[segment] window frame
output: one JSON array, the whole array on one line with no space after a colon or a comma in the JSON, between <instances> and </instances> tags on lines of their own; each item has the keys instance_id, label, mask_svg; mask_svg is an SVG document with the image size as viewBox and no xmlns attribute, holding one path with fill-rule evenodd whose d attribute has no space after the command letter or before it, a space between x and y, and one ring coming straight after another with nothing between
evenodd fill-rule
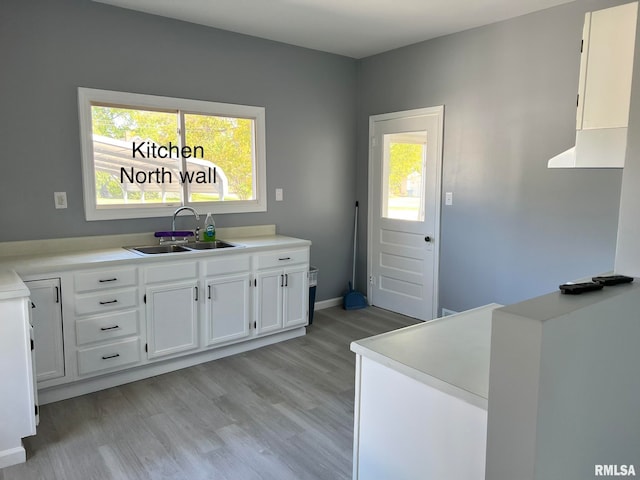
<instances>
[{"instance_id":1,"label":"window frame","mask_svg":"<svg viewBox=\"0 0 640 480\"><path fill-rule=\"evenodd\" d=\"M242 105L124 92L78 87L78 98L81 150L82 176L85 217L87 221L163 217L172 215L176 208L183 206L190 206L201 212L210 212L214 214L261 212L267 211L266 168L265 107ZM185 114L199 114L250 119L254 120L254 149L255 167L253 180L255 187L255 199L208 202L189 202L187 197L173 205L153 206L132 205L128 206L98 206L96 200L96 175L93 151L93 133L91 107L95 104L110 104L124 108L158 110L176 110L178 115Z\"/></svg>"}]
</instances>

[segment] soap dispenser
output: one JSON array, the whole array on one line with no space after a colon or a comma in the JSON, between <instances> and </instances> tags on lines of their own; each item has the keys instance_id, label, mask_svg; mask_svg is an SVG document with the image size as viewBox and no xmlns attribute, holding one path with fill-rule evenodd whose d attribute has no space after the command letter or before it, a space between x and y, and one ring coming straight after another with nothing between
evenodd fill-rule
<instances>
[{"instance_id":1,"label":"soap dispenser","mask_svg":"<svg viewBox=\"0 0 640 480\"><path fill-rule=\"evenodd\" d=\"M212 242L216 240L216 229L212 214L208 212L204 223L203 240L208 242Z\"/></svg>"}]
</instances>

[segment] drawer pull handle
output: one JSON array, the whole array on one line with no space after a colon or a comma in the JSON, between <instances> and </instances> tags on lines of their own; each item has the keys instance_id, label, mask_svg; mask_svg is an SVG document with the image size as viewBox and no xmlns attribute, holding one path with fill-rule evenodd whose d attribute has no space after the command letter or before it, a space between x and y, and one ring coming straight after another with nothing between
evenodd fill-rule
<instances>
[{"instance_id":1,"label":"drawer pull handle","mask_svg":"<svg viewBox=\"0 0 640 480\"><path fill-rule=\"evenodd\" d=\"M118 353L115 354L102 356L102 359L105 360L118 357L121 355Z\"/></svg>"},{"instance_id":2,"label":"drawer pull handle","mask_svg":"<svg viewBox=\"0 0 640 480\"><path fill-rule=\"evenodd\" d=\"M100 301L99 304L101 305L105 305L117 303L119 301L116 299L109 301Z\"/></svg>"},{"instance_id":3,"label":"drawer pull handle","mask_svg":"<svg viewBox=\"0 0 640 480\"><path fill-rule=\"evenodd\" d=\"M279 258L280 261L290 260L292 258L290 257L282 257L284 258Z\"/></svg>"},{"instance_id":4,"label":"drawer pull handle","mask_svg":"<svg viewBox=\"0 0 640 480\"><path fill-rule=\"evenodd\" d=\"M117 281L117 278L111 278L109 279L101 279L100 278L99 283L103 283Z\"/></svg>"},{"instance_id":5,"label":"drawer pull handle","mask_svg":"<svg viewBox=\"0 0 640 480\"><path fill-rule=\"evenodd\" d=\"M117 329L119 328L119 325L114 325L116 326L106 327L101 327L101 331L105 331Z\"/></svg>"}]
</instances>

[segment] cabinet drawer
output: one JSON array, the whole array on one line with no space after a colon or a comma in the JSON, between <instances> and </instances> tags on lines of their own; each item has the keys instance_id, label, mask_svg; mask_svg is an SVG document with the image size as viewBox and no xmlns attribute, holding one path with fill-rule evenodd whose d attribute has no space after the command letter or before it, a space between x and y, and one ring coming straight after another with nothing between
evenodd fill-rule
<instances>
[{"instance_id":1,"label":"cabinet drawer","mask_svg":"<svg viewBox=\"0 0 640 480\"><path fill-rule=\"evenodd\" d=\"M77 345L81 345L89 343L100 342L128 336L137 335L138 331L138 312L135 310L93 317L76 321L76 341Z\"/></svg>"},{"instance_id":2,"label":"cabinet drawer","mask_svg":"<svg viewBox=\"0 0 640 480\"><path fill-rule=\"evenodd\" d=\"M284 251L262 254L257 256L257 268L259 269L270 268L289 265L289 264L304 263L309 262L309 253L307 248L303 250Z\"/></svg>"},{"instance_id":3,"label":"cabinet drawer","mask_svg":"<svg viewBox=\"0 0 640 480\"><path fill-rule=\"evenodd\" d=\"M145 283L162 283L169 281L191 279L198 277L197 262L184 262L182 263L177 263L161 264L148 267L145 270L146 274Z\"/></svg>"},{"instance_id":4,"label":"cabinet drawer","mask_svg":"<svg viewBox=\"0 0 640 480\"><path fill-rule=\"evenodd\" d=\"M136 268L120 268L118 269L109 269L79 273L74 275L74 280L75 292L79 293L112 288L117 288L129 286L135 286L137 282Z\"/></svg>"},{"instance_id":5,"label":"cabinet drawer","mask_svg":"<svg viewBox=\"0 0 640 480\"><path fill-rule=\"evenodd\" d=\"M243 255L241 256L233 256L213 259L206 261L206 275L209 276L215 275L250 271L250 255Z\"/></svg>"},{"instance_id":6,"label":"cabinet drawer","mask_svg":"<svg viewBox=\"0 0 640 480\"><path fill-rule=\"evenodd\" d=\"M84 375L125 365L138 362L140 361L140 350L138 337L116 343L83 349L77 352L78 366L78 374Z\"/></svg>"},{"instance_id":7,"label":"cabinet drawer","mask_svg":"<svg viewBox=\"0 0 640 480\"><path fill-rule=\"evenodd\" d=\"M82 295L75 296L75 311L77 315L85 315L129 308L137 306L137 289L128 289L124 290L117 290L92 294Z\"/></svg>"}]
</instances>

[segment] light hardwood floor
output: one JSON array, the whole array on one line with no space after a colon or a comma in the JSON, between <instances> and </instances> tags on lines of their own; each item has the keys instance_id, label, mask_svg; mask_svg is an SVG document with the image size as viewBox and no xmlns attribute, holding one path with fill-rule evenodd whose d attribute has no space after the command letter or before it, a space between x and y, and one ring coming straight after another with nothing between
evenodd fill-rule
<instances>
[{"instance_id":1,"label":"light hardwood floor","mask_svg":"<svg viewBox=\"0 0 640 480\"><path fill-rule=\"evenodd\" d=\"M351 479L354 387L354 354L348 349L351 341L416 323L413 319L374 308L350 311L335 307L315 312L314 322L304 337L95 393L43 406L38 434L25 440L28 462L0 470L0 480L24 480L49 479L70 480L109 479L280 479Z\"/></svg>"}]
</instances>

